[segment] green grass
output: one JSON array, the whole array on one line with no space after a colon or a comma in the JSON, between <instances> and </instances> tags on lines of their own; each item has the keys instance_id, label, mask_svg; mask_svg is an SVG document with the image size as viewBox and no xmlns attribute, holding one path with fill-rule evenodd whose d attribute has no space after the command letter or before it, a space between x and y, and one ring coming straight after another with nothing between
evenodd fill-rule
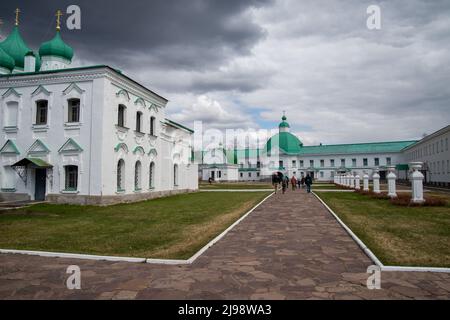
<instances>
[{"instance_id":1,"label":"green grass","mask_svg":"<svg viewBox=\"0 0 450 320\"><path fill-rule=\"evenodd\" d=\"M234 189L238 190L245 189L271 189L273 188L271 184L267 183L215 183L211 184L205 183L201 183L199 186L200 190L219 189Z\"/></svg>"},{"instance_id":2,"label":"green grass","mask_svg":"<svg viewBox=\"0 0 450 320\"><path fill-rule=\"evenodd\" d=\"M316 192L374 253L385 265L416 266L450 267L450 205L439 207L401 207L392 205L388 200L375 199L356 193L338 193Z\"/></svg>"},{"instance_id":3,"label":"green grass","mask_svg":"<svg viewBox=\"0 0 450 320\"><path fill-rule=\"evenodd\" d=\"M266 192L245 193L231 192L218 192L216 193L196 193L179 195L131 204L123 204L105 207L40 204L24 209L0 212L0 248L107 255L152 258L187 259L270 193Z\"/></svg>"}]
</instances>

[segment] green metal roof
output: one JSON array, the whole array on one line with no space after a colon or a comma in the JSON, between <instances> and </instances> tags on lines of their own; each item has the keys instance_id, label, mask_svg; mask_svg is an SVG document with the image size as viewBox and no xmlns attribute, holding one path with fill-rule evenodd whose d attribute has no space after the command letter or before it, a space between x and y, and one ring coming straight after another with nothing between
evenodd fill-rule
<instances>
[{"instance_id":1,"label":"green metal roof","mask_svg":"<svg viewBox=\"0 0 450 320\"><path fill-rule=\"evenodd\" d=\"M90 66L71 68L55 69L42 71L30 72L25 72L10 74L0 75L0 79L6 78L7 79L19 77L50 74L63 73L88 70L99 69L104 68L110 70L134 83L145 90L150 92L156 96L160 98L166 102L168 102L168 100L162 96L149 89L143 85L122 73L116 69L111 67L107 65L94 65Z\"/></svg>"},{"instance_id":2,"label":"green metal roof","mask_svg":"<svg viewBox=\"0 0 450 320\"><path fill-rule=\"evenodd\" d=\"M38 168L52 168L53 166L42 159L36 158L26 157L28 158L25 158L12 165L13 166L26 166L31 165Z\"/></svg>"},{"instance_id":3,"label":"green metal roof","mask_svg":"<svg viewBox=\"0 0 450 320\"><path fill-rule=\"evenodd\" d=\"M14 59L15 63L15 67L24 68L24 58L27 53L31 51L24 41L20 34L19 30L17 26L15 26L11 33L8 36L1 44L0 42L0 47L10 56Z\"/></svg>"},{"instance_id":4,"label":"green metal roof","mask_svg":"<svg viewBox=\"0 0 450 320\"><path fill-rule=\"evenodd\" d=\"M13 58L9 55L0 47L0 67L4 68L10 71L12 71L13 70L15 66L15 62Z\"/></svg>"},{"instance_id":5,"label":"green metal roof","mask_svg":"<svg viewBox=\"0 0 450 320\"><path fill-rule=\"evenodd\" d=\"M194 133L194 130L191 129L172 120L166 118L165 120L169 123L167 124L170 124L186 130L190 132L190 133Z\"/></svg>"},{"instance_id":6,"label":"green metal roof","mask_svg":"<svg viewBox=\"0 0 450 320\"><path fill-rule=\"evenodd\" d=\"M43 43L39 50L39 54L41 57L46 56L57 56L65 59L71 61L73 57L73 49L65 43L62 39L59 31L57 31L55 37L51 40Z\"/></svg>"},{"instance_id":7,"label":"green metal roof","mask_svg":"<svg viewBox=\"0 0 450 320\"><path fill-rule=\"evenodd\" d=\"M269 139L266 145L265 149L269 154L273 148L278 148L282 151L287 154L299 154L303 145L302 143L296 136L289 132L280 132Z\"/></svg>"},{"instance_id":8,"label":"green metal roof","mask_svg":"<svg viewBox=\"0 0 450 320\"><path fill-rule=\"evenodd\" d=\"M365 143L347 144L331 145L309 146L302 147L299 153L301 155L326 154L357 154L364 153L362 154L375 153L382 153L399 152L412 144L416 143L416 141L398 141L394 142L385 142Z\"/></svg>"}]
</instances>

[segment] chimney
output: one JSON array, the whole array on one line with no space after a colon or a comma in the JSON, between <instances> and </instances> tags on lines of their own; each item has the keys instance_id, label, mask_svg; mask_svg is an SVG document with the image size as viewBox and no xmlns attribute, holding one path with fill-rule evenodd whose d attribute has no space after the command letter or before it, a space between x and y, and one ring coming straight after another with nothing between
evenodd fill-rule
<instances>
[{"instance_id":1,"label":"chimney","mask_svg":"<svg viewBox=\"0 0 450 320\"><path fill-rule=\"evenodd\" d=\"M24 72L35 72L36 64L36 59L34 53L31 51L30 51L25 55L24 62Z\"/></svg>"}]
</instances>

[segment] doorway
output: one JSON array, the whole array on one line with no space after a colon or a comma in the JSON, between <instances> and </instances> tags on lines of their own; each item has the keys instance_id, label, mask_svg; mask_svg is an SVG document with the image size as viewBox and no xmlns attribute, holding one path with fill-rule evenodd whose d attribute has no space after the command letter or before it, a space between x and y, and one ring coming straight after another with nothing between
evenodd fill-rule
<instances>
[{"instance_id":1,"label":"doorway","mask_svg":"<svg viewBox=\"0 0 450 320\"><path fill-rule=\"evenodd\" d=\"M35 169L35 201L43 201L45 200L46 188L46 170L48 169Z\"/></svg>"}]
</instances>

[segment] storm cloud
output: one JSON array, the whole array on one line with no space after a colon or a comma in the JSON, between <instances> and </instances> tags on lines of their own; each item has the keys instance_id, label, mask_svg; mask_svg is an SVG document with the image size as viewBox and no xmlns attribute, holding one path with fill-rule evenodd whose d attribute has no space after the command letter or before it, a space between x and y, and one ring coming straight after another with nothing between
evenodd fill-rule
<instances>
[{"instance_id":1,"label":"storm cloud","mask_svg":"<svg viewBox=\"0 0 450 320\"><path fill-rule=\"evenodd\" d=\"M284 109L287 113L289 123L305 144L414 139L450 124L450 2L446 0L340 1L311 0L305 1L292 0L242 1L238 0L140 1L45 1L5 1L0 4L0 17L4 20L3 35L11 29L15 7L21 7L21 31L28 44L34 48L54 35L54 12L71 4L80 5L82 12L82 29L78 31L63 30L63 37L75 50L75 65L106 64L116 67L170 99L168 111L173 119L191 125L194 120L202 120L207 125L219 128L275 128ZM370 30L366 27L367 7L374 3L381 7L382 30Z\"/></svg>"}]
</instances>

